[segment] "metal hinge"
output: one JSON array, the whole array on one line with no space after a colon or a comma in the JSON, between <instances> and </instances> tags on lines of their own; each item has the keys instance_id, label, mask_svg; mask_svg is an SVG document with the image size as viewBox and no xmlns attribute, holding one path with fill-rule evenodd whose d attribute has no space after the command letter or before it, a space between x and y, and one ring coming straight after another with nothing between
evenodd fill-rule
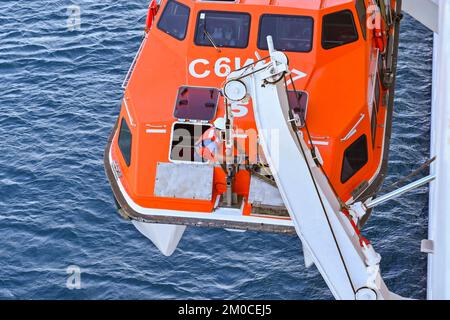
<instances>
[{"instance_id":1,"label":"metal hinge","mask_svg":"<svg viewBox=\"0 0 450 320\"><path fill-rule=\"evenodd\" d=\"M423 239L421 242L421 252L426 253L434 253L434 241L432 240L427 239Z\"/></svg>"}]
</instances>

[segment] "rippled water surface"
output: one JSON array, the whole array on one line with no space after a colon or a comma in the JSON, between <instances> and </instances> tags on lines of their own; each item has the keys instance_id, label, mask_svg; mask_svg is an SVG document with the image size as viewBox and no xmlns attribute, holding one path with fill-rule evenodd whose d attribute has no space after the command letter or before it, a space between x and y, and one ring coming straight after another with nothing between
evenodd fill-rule
<instances>
[{"instance_id":1,"label":"rippled water surface","mask_svg":"<svg viewBox=\"0 0 450 320\"><path fill-rule=\"evenodd\" d=\"M188 228L175 254L169 258L163 257L149 241L118 216L102 165L102 151L118 112L122 91L120 86L141 40L147 5L147 0L109 1L3 1L0 5L0 138L0 298L41 299L130 299L199 298L325 299L332 297L316 268L304 269L299 240L292 236L252 233L232 233L221 230ZM386 186L415 168L429 157L429 120L431 92L432 33L409 17L405 17L401 30L400 57L389 174ZM417 298L425 298L426 276L426 257L419 251L420 241L427 236L427 187L376 209L364 232L382 255L382 272L390 289L400 294ZM77 264L82 270L80 291L66 289L66 267ZM77 4L81 9L81 31L67 30L67 6Z\"/></svg>"}]
</instances>

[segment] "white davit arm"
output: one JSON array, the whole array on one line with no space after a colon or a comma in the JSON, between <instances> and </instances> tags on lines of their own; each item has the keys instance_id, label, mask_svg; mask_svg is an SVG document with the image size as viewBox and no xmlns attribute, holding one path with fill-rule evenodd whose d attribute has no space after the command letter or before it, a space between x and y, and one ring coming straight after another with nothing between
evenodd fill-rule
<instances>
[{"instance_id":1,"label":"white davit arm","mask_svg":"<svg viewBox=\"0 0 450 320\"><path fill-rule=\"evenodd\" d=\"M274 50L270 35L267 42L271 56L268 62L260 61L253 65L233 72L229 75L223 91L229 102L236 103L251 97L261 145L285 204L294 223L296 231L302 242L336 299L395 299L400 297L388 291L381 277L379 270L380 257L369 243L361 242L356 230L351 224L349 218L341 210L340 204L320 167L316 165L310 150L304 141L300 131L294 129L289 118L289 105L283 76L289 72L286 55Z\"/></svg>"}]
</instances>

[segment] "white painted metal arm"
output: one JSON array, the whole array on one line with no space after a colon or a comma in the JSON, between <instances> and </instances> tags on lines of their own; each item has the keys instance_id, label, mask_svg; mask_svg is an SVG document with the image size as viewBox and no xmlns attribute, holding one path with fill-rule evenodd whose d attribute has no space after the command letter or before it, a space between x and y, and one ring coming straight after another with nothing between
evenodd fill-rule
<instances>
[{"instance_id":1,"label":"white painted metal arm","mask_svg":"<svg viewBox=\"0 0 450 320\"><path fill-rule=\"evenodd\" d=\"M309 149L301 136L292 128L288 114L289 106L286 90L282 76L288 71L287 60L283 53L274 51L270 39L268 42L272 60L268 63L260 62L253 67L245 70L246 74L238 73L231 73L228 78L228 83L238 79L245 84L246 91L252 100L261 145L285 204L294 223L297 233L333 294L338 299L389 299L399 297L389 292L380 275L379 268L380 257L375 252L370 244L361 247L359 238L349 220L340 210L340 205L321 169L316 166Z\"/></svg>"}]
</instances>

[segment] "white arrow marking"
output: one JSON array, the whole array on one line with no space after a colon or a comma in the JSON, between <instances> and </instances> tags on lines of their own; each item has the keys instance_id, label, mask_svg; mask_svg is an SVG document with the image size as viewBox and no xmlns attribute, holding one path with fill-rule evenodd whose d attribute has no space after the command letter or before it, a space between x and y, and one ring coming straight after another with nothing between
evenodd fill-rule
<instances>
[{"instance_id":1,"label":"white arrow marking","mask_svg":"<svg viewBox=\"0 0 450 320\"><path fill-rule=\"evenodd\" d=\"M291 72L293 74L295 74L296 75L292 77L292 81L290 80L287 81L287 85L291 84L292 82L305 77L307 76L307 74L300 71L296 69L292 69Z\"/></svg>"}]
</instances>

